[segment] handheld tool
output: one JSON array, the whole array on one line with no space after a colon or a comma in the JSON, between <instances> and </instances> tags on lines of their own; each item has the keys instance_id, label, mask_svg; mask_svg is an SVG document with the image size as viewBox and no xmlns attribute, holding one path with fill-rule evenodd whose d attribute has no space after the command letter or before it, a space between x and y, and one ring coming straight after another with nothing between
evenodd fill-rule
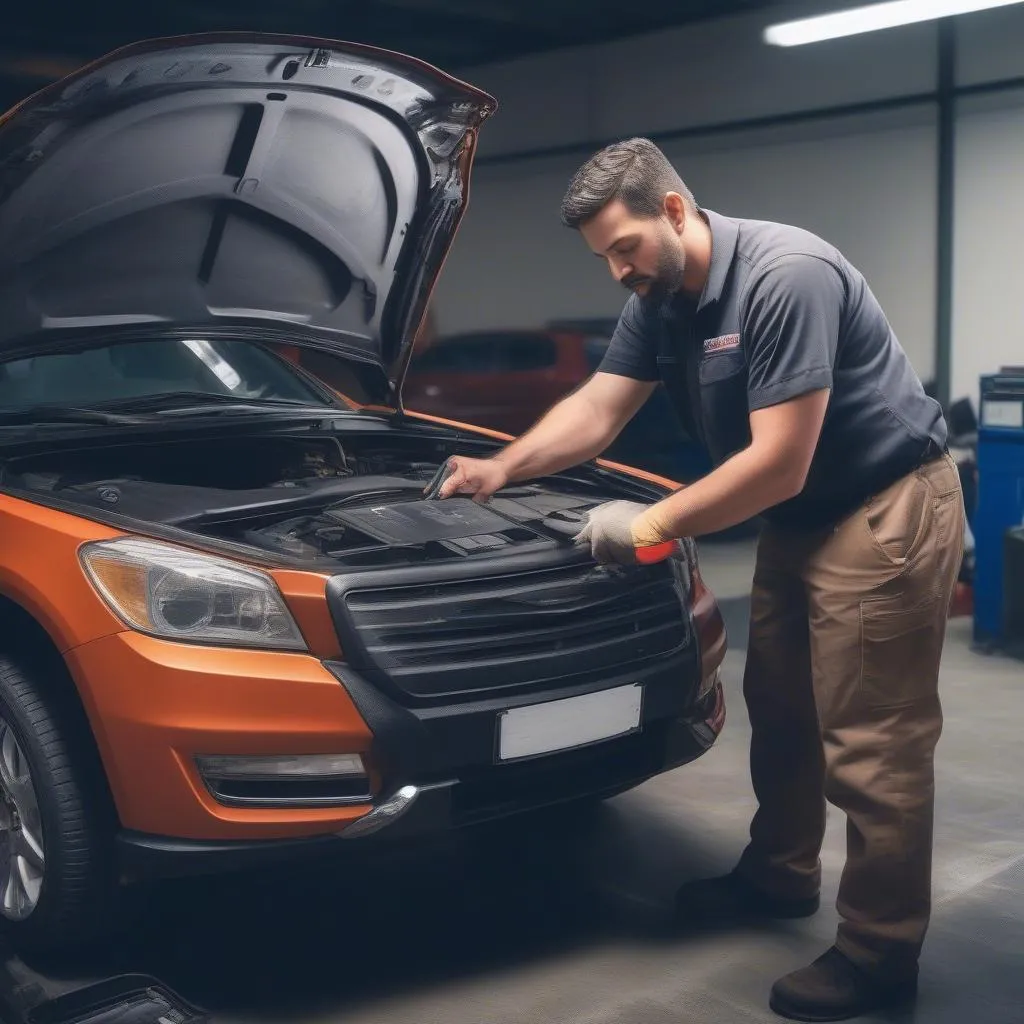
<instances>
[{"instance_id":1,"label":"handheld tool","mask_svg":"<svg viewBox=\"0 0 1024 1024\"><path fill-rule=\"evenodd\" d=\"M445 460L434 475L424 492L424 500L432 500L437 499L441 488L451 472L451 468L447 459Z\"/></svg>"},{"instance_id":2,"label":"handheld tool","mask_svg":"<svg viewBox=\"0 0 1024 1024\"><path fill-rule=\"evenodd\" d=\"M648 565L657 563L672 557L682 557L682 549L677 541L671 540L657 545L635 548L635 556L638 563Z\"/></svg>"}]
</instances>

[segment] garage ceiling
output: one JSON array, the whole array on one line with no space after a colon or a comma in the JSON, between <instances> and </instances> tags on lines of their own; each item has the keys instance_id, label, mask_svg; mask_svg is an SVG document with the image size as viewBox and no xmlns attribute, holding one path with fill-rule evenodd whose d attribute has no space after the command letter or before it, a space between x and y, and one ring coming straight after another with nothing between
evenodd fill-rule
<instances>
[{"instance_id":1,"label":"garage ceiling","mask_svg":"<svg viewBox=\"0 0 1024 1024\"><path fill-rule=\"evenodd\" d=\"M161 0L148 4L134 0L82 3L61 2L59 12L50 4L33 0L17 0L17 16L5 16L0 46L0 98L5 106L107 51L143 38L218 30L248 30L317 35L379 45L413 54L450 71L540 51L595 42L776 5L772 0L643 0L635 5L621 0L327 0Z\"/></svg>"}]
</instances>

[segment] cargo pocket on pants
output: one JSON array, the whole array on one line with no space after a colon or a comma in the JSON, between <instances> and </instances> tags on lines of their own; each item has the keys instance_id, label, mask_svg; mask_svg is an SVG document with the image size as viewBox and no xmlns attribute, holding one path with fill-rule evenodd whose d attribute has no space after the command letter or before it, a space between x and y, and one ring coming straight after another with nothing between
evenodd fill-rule
<instances>
[{"instance_id":1,"label":"cargo pocket on pants","mask_svg":"<svg viewBox=\"0 0 1024 1024\"><path fill-rule=\"evenodd\" d=\"M865 599L860 604L861 660L861 696L869 707L880 709L905 707L935 694L945 623L945 609L936 591L914 602L910 595L903 594Z\"/></svg>"}]
</instances>

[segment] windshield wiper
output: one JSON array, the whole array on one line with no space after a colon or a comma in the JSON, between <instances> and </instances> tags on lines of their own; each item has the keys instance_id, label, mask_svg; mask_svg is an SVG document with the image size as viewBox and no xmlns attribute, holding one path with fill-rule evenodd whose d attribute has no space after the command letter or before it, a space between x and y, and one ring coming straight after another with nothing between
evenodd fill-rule
<instances>
[{"instance_id":1,"label":"windshield wiper","mask_svg":"<svg viewBox=\"0 0 1024 1024\"><path fill-rule=\"evenodd\" d=\"M69 423L115 425L136 425L148 422L149 418L114 413L92 408L38 405L19 409L0 410L0 425L30 425L54 423Z\"/></svg>"},{"instance_id":2,"label":"windshield wiper","mask_svg":"<svg viewBox=\"0 0 1024 1024\"><path fill-rule=\"evenodd\" d=\"M0 409L0 426L27 426L67 424L93 424L107 426L125 426L152 425L161 411L188 413L200 413L242 411L265 411L269 408L289 408L307 411L321 411L321 407L311 403L287 399L242 399L215 393L170 392L165 394L149 395L86 407L50 405L36 405L18 409Z\"/></svg>"},{"instance_id":3,"label":"windshield wiper","mask_svg":"<svg viewBox=\"0 0 1024 1024\"><path fill-rule=\"evenodd\" d=\"M206 412L214 408L228 411L232 409L264 409L270 407L309 408L321 408L312 403L291 399L246 398L218 393L174 391L103 403L105 408L133 410L150 410L159 411L163 409L179 411L183 405L186 410L196 409Z\"/></svg>"}]
</instances>

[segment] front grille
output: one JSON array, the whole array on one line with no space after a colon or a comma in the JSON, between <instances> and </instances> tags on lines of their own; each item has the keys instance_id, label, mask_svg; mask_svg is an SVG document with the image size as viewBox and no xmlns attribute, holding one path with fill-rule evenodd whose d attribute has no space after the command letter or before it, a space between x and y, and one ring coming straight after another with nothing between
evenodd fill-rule
<instances>
[{"instance_id":1,"label":"front grille","mask_svg":"<svg viewBox=\"0 0 1024 1024\"><path fill-rule=\"evenodd\" d=\"M688 629L672 568L664 564L626 570L600 569L589 563L424 583L368 584L352 583L339 587L332 599L346 656L353 667L409 696L423 700L529 692L576 679L615 674L625 667L667 657L688 644Z\"/></svg>"}]
</instances>

